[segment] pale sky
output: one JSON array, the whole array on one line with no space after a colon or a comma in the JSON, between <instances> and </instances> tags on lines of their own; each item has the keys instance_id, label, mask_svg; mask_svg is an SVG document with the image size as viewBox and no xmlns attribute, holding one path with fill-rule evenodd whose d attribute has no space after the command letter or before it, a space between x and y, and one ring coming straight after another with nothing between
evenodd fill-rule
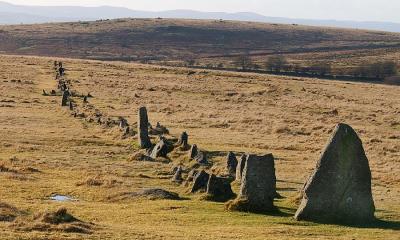
<instances>
[{"instance_id":1,"label":"pale sky","mask_svg":"<svg viewBox=\"0 0 400 240\"><path fill-rule=\"evenodd\" d=\"M62 0L58 1L52 0L3 0L14 4L33 5L63 5L86 6L98 6L105 5L125 7L136 10L147 10L151 11L181 9L188 9L204 11L243 12L254 12L268 16L296 18L319 19L353 20L366 21L390 21L400 23L400 0Z\"/></svg>"}]
</instances>

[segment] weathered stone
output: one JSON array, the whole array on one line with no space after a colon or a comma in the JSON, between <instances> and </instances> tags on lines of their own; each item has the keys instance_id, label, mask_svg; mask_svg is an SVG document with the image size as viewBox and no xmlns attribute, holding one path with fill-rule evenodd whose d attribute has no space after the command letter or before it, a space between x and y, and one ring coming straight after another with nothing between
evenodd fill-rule
<instances>
[{"instance_id":1,"label":"weathered stone","mask_svg":"<svg viewBox=\"0 0 400 240\"><path fill-rule=\"evenodd\" d=\"M61 105L63 106L67 106L67 104L69 96L69 92L67 91L63 91L62 100L62 101Z\"/></svg>"},{"instance_id":2,"label":"weathered stone","mask_svg":"<svg viewBox=\"0 0 400 240\"><path fill-rule=\"evenodd\" d=\"M185 132L183 132L180 136L180 137L177 144L182 150L187 150L189 148L188 139L188 134Z\"/></svg>"},{"instance_id":3,"label":"weathered stone","mask_svg":"<svg viewBox=\"0 0 400 240\"><path fill-rule=\"evenodd\" d=\"M156 159L158 157L162 157L166 158L168 153L168 147L165 139L161 139L155 146L152 151L152 152L150 156L154 159Z\"/></svg>"},{"instance_id":4,"label":"weathered stone","mask_svg":"<svg viewBox=\"0 0 400 240\"><path fill-rule=\"evenodd\" d=\"M129 126L128 122L125 118L121 117L119 119L119 126L121 130L124 130L125 129Z\"/></svg>"},{"instance_id":5,"label":"weathered stone","mask_svg":"<svg viewBox=\"0 0 400 240\"><path fill-rule=\"evenodd\" d=\"M182 174L183 170L182 166L179 166L176 171L173 177L172 181L177 183L181 183L183 181Z\"/></svg>"},{"instance_id":6,"label":"weathered stone","mask_svg":"<svg viewBox=\"0 0 400 240\"><path fill-rule=\"evenodd\" d=\"M148 119L147 110L145 107L141 107L139 110L138 119L138 141L141 149L151 148L152 144L149 137L148 132L148 123L149 125Z\"/></svg>"},{"instance_id":7,"label":"weathered stone","mask_svg":"<svg viewBox=\"0 0 400 240\"><path fill-rule=\"evenodd\" d=\"M87 103L88 101L88 100L87 96L84 96L83 99L83 103Z\"/></svg>"},{"instance_id":8,"label":"weathered stone","mask_svg":"<svg viewBox=\"0 0 400 240\"><path fill-rule=\"evenodd\" d=\"M230 176L235 177L236 173L236 170L238 163L236 156L233 152L229 152L227 156L227 172L228 172Z\"/></svg>"},{"instance_id":9,"label":"weathered stone","mask_svg":"<svg viewBox=\"0 0 400 240\"><path fill-rule=\"evenodd\" d=\"M72 102L73 101L69 101L69 108L72 112L74 110L74 106Z\"/></svg>"},{"instance_id":10,"label":"weathered stone","mask_svg":"<svg viewBox=\"0 0 400 240\"><path fill-rule=\"evenodd\" d=\"M317 164L316 168L304 187L302 191L303 198L295 216L296 220L305 220L327 222L352 223L363 223L373 220L375 208L371 190L371 173L368 161L362 145L362 142L355 132L349 125L343 124L339 124L334 131Z\"/></svg>"},{"instance_id":11,"label":"weathered stone","mask_svg":"<svg viewBox=\"0 0 400 240\"><path fill-rule=\"evenodd\" d=\"M198 151L197 155L194 158L194 160L198 162L200 164L204 165L208 164L207 155L207 153L202 151Z\"/></svg>"},{"instance_id":12,"label":"weathered stone","mask_svg":"<svg viewBox=\"0 0 400 240\"><path fill-rule=\"evenodd\" d=\"M191 193L194 193L200 191L206 191L207 185L209 178L210 177L208 173L206 173L203 169L201 172L197 174L194 178L194 182L191 191Z\"/></svg>"},{"instance_id":13,"label":"weathered stone","mask_svg":"<svg viewBox=\"0 0 400 240\"><path fill-rule=\"evenodd\" d=\"M199 172L198 170L194 169L193 169L188 173L187 180L188 181L190 182L193 181L195 177L196 177Z\"/></svg>"},{"instance_id":14,"label":"weathered stone","mask_svg":"<svg viewBox=\"0 0 400 240\"><path fill-rule=\"evenodd\" d=\"M154 128L150 125L149 124L150 131L148 132L152 135L158 135L169 134L169 130L164 126L162 126L158 121L157 124L155 128Z\"/></svg>"},{"instance_id":15,"label":"weathered stone","mask_svg":"<svg viewBox=\"0 0 400 240\"><path fill-rule=\"evenodd\" d=\"M197 155L198 153L198 149L196 144L193 144L191 148L189 153L189 157L190 159L194 159Z\"/></svg>"},{"instance_id":16,"label":"weathered stone","mask_svg":"<svg viewBox=\"0 0 400 240\"><path fill-rule=\"evenodd\" d=\"M243 169L244 169L247 157L246 153L245 155L244 153L239 160L236 168L236 181L241 181L242 177Z\"/></svg>"},{"instance_id":17,"label":"weathered stone","mask_svg":"<svg viewBox=\"0 0 400 240\"><path fill-rule=\"evenodd\" d=\"M246 206L245 207L248 211L255 212L271 211L275 209L273 204L276 193L276 182L274 162L274 158L272 154L262 156L252 155L248 155L245 164L243 171L240 192L238 199L243 200Z\"/></svg>"},{"instance_id":18,"label":"weathered stone","mask_svg":"<svg viewBox=\"0 0 400 240\"><path fill-rule=\"evenodd\" d=\"M229 179L225 178L218 177L213 174L209 177L209 179L207 184L207 188L206 193L210 196L208 196L211 200L220 201L226 201L234 197L234 194L231 188L230 181Z\"/></svg>"}]
</instances>

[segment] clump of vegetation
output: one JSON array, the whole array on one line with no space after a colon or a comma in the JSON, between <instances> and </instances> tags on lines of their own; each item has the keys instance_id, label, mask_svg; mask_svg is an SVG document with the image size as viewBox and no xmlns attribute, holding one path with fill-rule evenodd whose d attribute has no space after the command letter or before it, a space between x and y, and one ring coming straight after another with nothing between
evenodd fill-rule
<instances>
[{"instance_id":1,"label":"clump of vegetation","mask_svg":"<svg viewBox=\"0 0 400 240\"><path fill-rule=\"evenodd\" d=\"M244 54L246 55L241 55L234 60L233 63L236 67L242 70L251 70L254 65L253 61L252 60L249 55L250 54Z\"/></svg>"},{"instance_id":2,"label":"clump of vegetation","mask_svg":"<svg viewBox=\"0 0 400 240\"><path fill-rule=\"evenodd\" d=\"M79 186L100 187L98 186L112 187L118 184L121 184L121 182L115 179L106 179L100 176L95 176L93 177L89 177L87 178L83 181L77 183L76 185Z\"/></svg>"},{"instance_id":3,"label":"clump of vegetation","mask_svg":"<svg viewBox=\"0 0 400 240\"><path fill-rule=\"evenodd\" d=\"M288 63L285 57L283 56L270 56L267 60L265 64L265 66L268 71L276 72L280 72L283 70L287 70L288 66Z\"/></svg>"},{"instance_id":4,"label":"clump of vegetation","mask_svg":"<svg viewBox=\"0 0 400 240\"><path fill-rule=\"evenodd\" d=\"M6 203L0 202L0 221L4 221L9 222L14 220L20 213L20 211L16 208Z\"/></svg>"},{"instance_id":5,"label":"clump of vegetation","mask_svg":"<svg viewBox=\"0 0 400 240\"><path fill-rule=\"evenodd\" d=\"M391 61L387 61L383 62L380 62L365 64L362 65L353 70L352 74L355 76L383 79L387 77L390 77L396 75L398 71L397 69L397 65L395 62Z\"/></svg>"},{"instance_id":6,"label":"clump of vegetation","mask_svg":"<svg viewBox=\"0 0 400 240\"><path fill-rule=\"evenodd\" d=\"M86 223L76 218L72 215L68 213L66 208L61 208L56 211L52 212L44 212L33 216L32 219L21 219L17 220L13 225L14 229L25 231L50 231L65 232L72 233L70 232L78 233L89 234L93 232L94 224L90 223Z\"/></svg>"}]
</instances>

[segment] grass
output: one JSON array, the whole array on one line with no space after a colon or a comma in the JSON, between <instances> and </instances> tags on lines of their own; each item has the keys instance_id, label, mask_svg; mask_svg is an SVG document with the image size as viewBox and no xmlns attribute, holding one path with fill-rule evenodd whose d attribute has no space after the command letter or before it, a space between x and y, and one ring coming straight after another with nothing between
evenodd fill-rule
<instances>
[{"instance_id":1,"label":"grass","mask_svg":"<svg viewBox=\"0 0 400 240\"><path fill-rule=\"evenodd\" d=\"M15 171L20 177L10 177L12 173L0 171L0 187L1 201L11 206L25 219L31 219L38 214L55 212L61 208L67 209L69 214L83 222L94 224L91 234L71 233L56 230L42 231L25 231L14 227L12 222L0 222L1 239L211 239L397 239L400 222L400 183L399 141L394 136L399 127L400 87L355 83L217 71L198 71L188 76L189 69L152 66L125 63L62 59L74 89L80 93L90 92L94 97L88 101L110 117L124 116L133 126L136 122L138 106L147 105L150 121L167 126L173 136L178 137L185 129L189 135L189 142L210 153L209 158L214 164L209 171L224 173L226 152L274 153L279 193L285 197L275 202L280 212L272 215L225 211L224 204L200 200L200 194L187 194L187 187L173 183L168 177L172 167L181 161L189 165L175 152L171 163L129 161L137 146L133 138L122 139L119 129L105 127L70 116L69 108L61 108L60 96L42 96L43 88L48 92L56 87L52 66L54 59L37 57L9 56L1 55L0 60L0 158L3 168ZM373 194L377 209L376 215L381 221L369 226L344 226L294 221L293 216L298 205L293 200L312 170L333 128L339 122L346 122L354 127L363 141L373 175ZM184 199L179 201L132 198L114 199L109 197L140 191L145 188L160 188L177 193ZM54 194L68 195L79 201L61 203L48 200ZM75 101L79 106L83 102L76 97ZM238 194L238 185L233 185L234 191ZM339 114L328 114L336 109Z\"/></svg>"}]
</instances>

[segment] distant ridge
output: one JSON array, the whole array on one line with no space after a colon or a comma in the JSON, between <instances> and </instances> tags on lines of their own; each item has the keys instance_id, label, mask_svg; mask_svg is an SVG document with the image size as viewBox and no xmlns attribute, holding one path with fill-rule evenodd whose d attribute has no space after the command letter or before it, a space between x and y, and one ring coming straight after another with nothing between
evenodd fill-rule
<instances>
[{"instance_id":1,"label":"distant ridge","mask_svg":"<svg viewBox=\"0 0 400 240\"><path fill-rule=\"evenodd\" d=\"M203 12L183 9L179 10L162 11L158 12L132 10L127 8L106 6L96 7L57 6L30 6L16 5L4 2L0 2L0 24L29 24L53 22L78 21L89 21L101 19L130 18L175 18L198 19L217 19L260 22L287 24L296 24L314 26L321 26L347 28L365 29L383 31L396 32L400 32L400 23L384 22L339 21L335 20L289 19L291 18L269 17L255 13L249 12L225 13L227 12Z\"/></svg>"}]
</instances>

